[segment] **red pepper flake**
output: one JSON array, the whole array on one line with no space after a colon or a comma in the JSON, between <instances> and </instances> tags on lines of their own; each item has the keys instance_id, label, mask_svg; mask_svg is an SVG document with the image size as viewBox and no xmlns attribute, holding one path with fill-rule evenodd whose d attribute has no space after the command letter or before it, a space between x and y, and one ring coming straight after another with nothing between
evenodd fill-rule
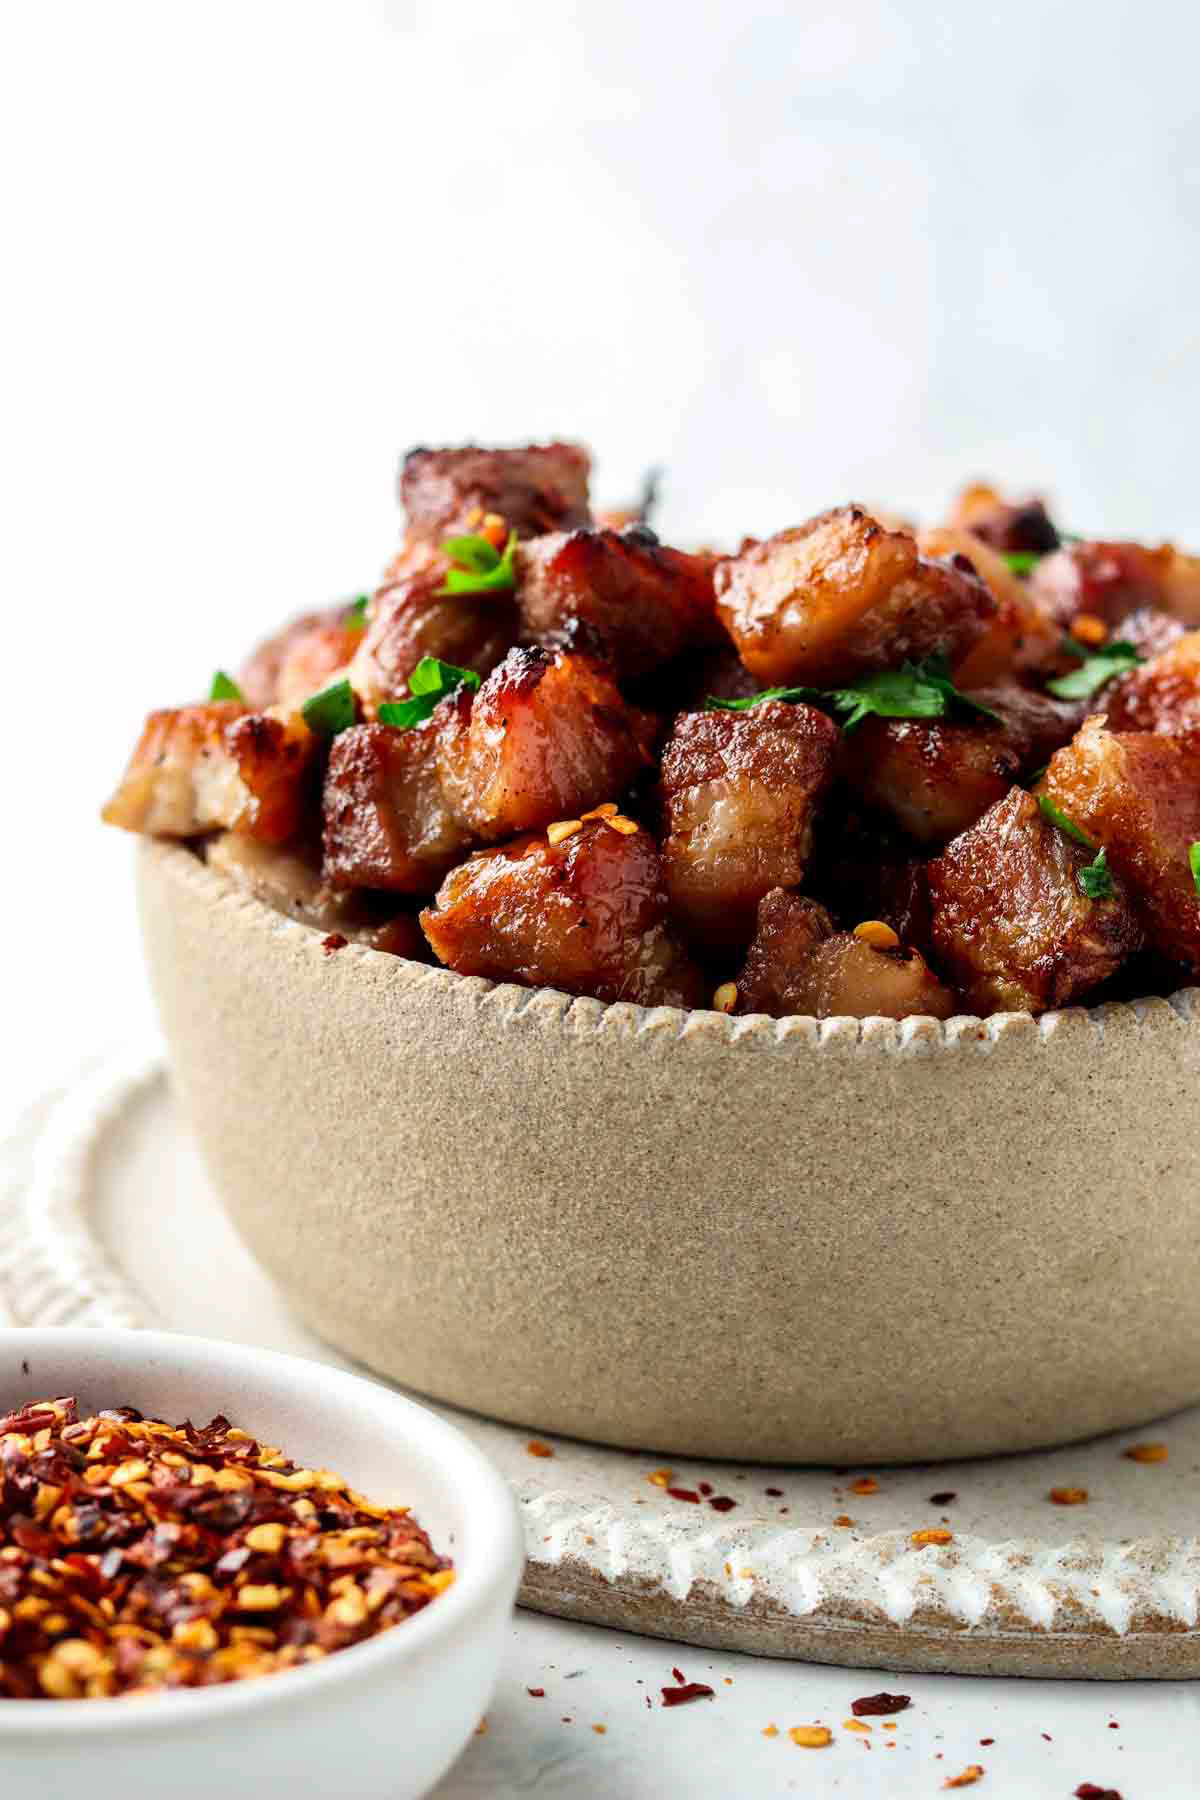
<instances>
[{"instance_id":1,"label":"red pepper flake","mask_svg":"<svg viewBox=\"0 0 1200 1800\"><path fill-rule=\"evenodd\" d=\"M993 1745L995 1741L992 1737L989 1737L979 1739L979 1743L981 1747L989 1747Z\"/></svg>"},{"instance_id":2,"label":"red pepper flake","mask_svg":"<svg viewBox=\"0 0 1200 1800\"><path fill-rule=\"evenodd\" d=\"M850 1484L850 1492L858 1496L873 1495L879 1491L879 1483L874 1477L865 1476L857 1479Z\"/></svg>"},{"instance_id":3,"label":"red pepper flake","mask_svg":"<svg viewBox=\"0 0 1200 1800\"><path fill-rule=\"evenodd\" d=\"M347 945L348 939L340 933L335 932L327 935L322 939L321 949L326 956L332 955Z\"/></svg>"},{"instance_id":4,"label":"red pepper flake","mask_svg":"<svg viewBox=\"0 0 1200 1800\"><path fill-rule=\"evenodd\" d=\"M527 1693L530 1697L537 1698L541 1698L545 1697L545 1689L540 1687L536 1688L531 1687L527 1687Z\"/></svg>"},{"instance_id":5,"label":"red pepper flake","mask_svg":"<svg viewBox=\"0 0 1200 1800\"><path fill-rule=\"evenodd\" d=\"M711 1686L701 1683L684 1683L674 1688L665 1686L661 1690L663 1707L673 1707L689 1703L704 1698L714 1697L714 1690Z\"/></svg>"},{"instance_id":6,"label":"red pepper flake","mask_svg":"<svg viewBox=\"0 0 1200 1800\"><path fill-rule=\"evenodd\" d=\"M732 1497L718 1495L711 1498L709 1502L711 1508L720 1513L727 1513L736 1507L737 1503Z\"/></svg>"},{"instance_id":7,"label":"red pepper flake","mask_svg":"<svg viewBox=\"0 0 1200 1800\"><path fill-rule=\"evenodd\" d=\"M1108 1724L1108 1728L1115 1730L1120 1729L1119 1722L1112 1720Z\"/></svg>"},{"instance_id":8,"label":"red pepper flake","mask_svg":"<svg viewBox=\"0 0 1200 1800\"><path fill-rule=\"evenodd\" d=\"M706 1481L701 1481L697 1484L700 1494L706 1497L711 1496L714 1490L712 1484Z\"/></svg>"},{"instance_id":9,"label":"red pepper flake","mask_svg":"<svg viewBox=\"0 0 1200 1800\"><path fill-rule=\"evenodd\" d=\"M594 1723L592 1726L592 1731L598 1735L605 1735L607 1731L607 1725L600 1723Z\"/></svg>"},{"instance_id":10,"label":"red pepper flake","mask_svg":"<svg viewBox=\"0 0 1200 1800\"><path fill-rule=\"evenodd\" d=\"M552 1458L555 1453L550 1445L541 1440L535 1439L529 1441L526 1447L528 1454L537 1458Z\"/></svg>"},{"instance_id":11,"label":"red pepper flake","mask_svg":"<svg viewBox=\"0 0 1200 1800\"><path fill-rule=\"evenodd\" d=\"M1123 1450L1122 1457L1141 1463L1160 1463L1168 1460L1168 1445L1160 1442L1145 1442L1132 1445Z\"/></svg>"},{"instance_id":12,"label":"red pepper flake","mask_svg":"<svg viewBox=\"0 0 1200 1800\"><path fill-rule=\"evenodd\" d=\"M695 1491L681 1488L669 1487L666 1491L670 1497L680 1501L696 1504L700 1504L700 1494Z\"/></svg>"},{"instance_id":13,"label":"red pepper flake","mask_svg":"<svg viewBox=\"0 0 1200 1800\"><path fill-rule=\"evenodd\" d=\"M1053 1740L1051 1734L1045 1733L1047 1732L1043 1732L1040 1734L1045 1741L1052 1742Z\"/></svg>"},{"instance_id":14,"label":"red pepper flake","mask_svg":"<svg viewBox=\"0 0 1200 1800\"><path fill-rule=\"evenodd\" d=\"M773 1487L768 1487L764 1490L767 1497L778 1498L783 1497L784 1490Z\"/></svg>"},{"instance_id":15,"label":"red pepper flake","mask_svg":"<svg viewBox=\"0 0 1200 1800\"><path fill-rule=\"evenodd\" d=\"M952 1503L958 1498L957 1491L947 1490L934 1493L929 1498L930 1504L937 1506L944 1506Z\"/></svg>"},{"instance_id":16,"label":"red pepper flake","mask_svg":"<svg viewBox=\"0 0 1200 1800\"><path fill-rule=\"evenodd\" d=\"M910 1540L914 1547L919 1548L927 1546L944 1546L953 1542L953 1533L943 1528L916 1530L910 1534Z\"/></svg>"},{"instance_id":17,"label":"red pepper flake","mask_svg":"<svg viewBox=\"0 0 1200 1800\"><path fill-rule=\"evenodd\" d=\"M1070 1506L1086 1504L1089 1498L1088 1489L1080 1487L1054 1487L1049 1492L1049 1498L1052 1503L1061 1506Z\"/></svg>"},{"instance_id":18,"label":"red pepper flake","mask_svg":"<svg viewBox=\"0 0 1200 1800\"><path fill-rule=\"evenodd\" d=\"M971 1764L959 1774L949 1778L942 1784L945 1789L958 1789L973 1785L982 1779L985 1772L982 1766L977 1764Z\"/></svg>"},{"instance_id":19,"label":"red pepper flake","mask_svg":"<svg viewBox=\"0 0 1200 1800\"><path fill-rule=\"evenodd\" d=\"M855 1699L851 1703L851 1710L855 1717L894 1715L907 1709L911 1704L911 1697L903 1694L891 1694L885 1691Z\"/></svg>"},{"instance_id":20,"label":"red pepper flake","mask_svg":"<svg viewBox=\"0 0 1200 1800\"><path fill-rule=\"evenodd\" d=\"M849 1516L844 1514L840 1514L834 1517L833 1523L836 1527L843 1528L851 1528L854 1524L854 1520Z\"/></svg>"},{"instance_id":21,"label":"red pepper flake","mask_svg":"<svg viewBox=\"0 0 1200 1800\"><path fill-rule=\"evenodd\" d=\"M1076 1800L1123 1800L1118 1790L1110 1788L1103 1788L1089 1781L1084 1781L1073 1792Z\"/></svg>"}]
</instances>

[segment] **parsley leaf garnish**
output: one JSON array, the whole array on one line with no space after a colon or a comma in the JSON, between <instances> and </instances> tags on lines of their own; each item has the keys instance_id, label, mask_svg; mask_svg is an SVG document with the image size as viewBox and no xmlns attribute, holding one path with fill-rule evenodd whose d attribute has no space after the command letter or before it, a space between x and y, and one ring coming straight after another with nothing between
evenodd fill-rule
<instances>
[{"instance_id":1,"label":"parsley leaf garnish","mask_svg":"<svg viewBox=\"0 0 1200 1800\"><path fill-rule=\"evenodd\" d=\"M1191 843L1189 850L1189 864L1197 894L1200 895L1200 841Z\"/></svg>"},{"instance_id":2,"label":"parsley leaf garnish","mask_svg":"<svg viewBox=\"0 0 1200 1800\"><path fill-rule=\"evenodd\" d=\"M356 704L353 690L348 679L342 679L311 696L300 707L301 714L311 731L319 735L333 737L354 725L356 718Z\"/></svg>"},{"instance_id":3,"label":"parsley leaf garnish","mask_svg":"<svg viewBox=\"0 0 1200 1800\"><path fill-rule=\"evenodd\" d=\"M900 670L873 672L848 687L823 690L805 687L771 689L744 700L722 700L711 697L705 702L708 710L745 711L768 699L810 703L846 716L841 720L844 731L851 731L866 717L875 715L886 718L939 718L958 708L999 722L999 716L990 708L962 693L952 682L946 657L938 653L917 664L906 662Z\"/></svg>"},{"instance_id":4,"label":"parsley leaf garnish","mask_svg":"<svg viewBox=\"0 0 1200 1800\"><path fill-rule=\"evenodd\" d=\"M1099 847L1045 795L1037 795L1037 803L1044 817L1068 836L1089 850L1096 851Z\"/></svg>"},{"instance_id":5,"label":"parsley leaf garnish","mask_svg":"<svg viewBox=\"0 0 1200 1800\"><path fill-rule=\"evenodd\" d=\"M511 590L516 585L515 554L518 539L516 532L510 532L504 551L500 554L487 538L477 535L456 536L445 540L441 547L454 565L447 572L444 584L438 591L439 595L467 594Z\"/></svg>"},{"instance_id":6,"label":"parsley leaf garnish","mask_svg":"<svg viewBox=\"0 0 1200 1800\"><path fill-rule=\"evenodd\" d=\"M397 702L384 702L378 706L377 715L379 722L397 729L408 729L424 722L430 717L440 700L464 686L475 692L480 686L482 680L476 672L445 663L433 657L424 657L407 678L411 698Z\"/></svg>"},{"instance_id":7,"label":"parsley leaf garnish","mask_svg":"<svg viewBox=\"0 0 1200 1800\"><path fill-rule=\"evenodd\" d=\"M1068 637L1061 646L1064 653L1081 658L1081 667L1046 683L1048 691L1063 700L1089 698L1112 679L1135 669L1145 660L1130 642L1118 639L1093 651Z\"/></svg>"},{"instance_id":8,"label":"parsley leaf garnish","mask_svg":"<svg viewBox=\"0 0 1200 1800\"><path fill-rule=\"evenodd\" d=\"M1107 864L1106 851L1101 849L1092 864L1085 866L1078 871L1078 883L1084 894L1092 901L1100 901L1112 898L1114 891L1112 877Z\"/></svg>"},{"instance_id":9,"label":"parsley leaf garnish","mask_svg":"<svg viewBox=\"0 0 1200 1800\"><path fill-rule=\"evenodd\" d=\"M244 701L244 694L236 682L224 670L217 670L212 677L209 697L210 701L232 700L240 702Z\"/></svg>"},{"instance_id":10,"label":"parsley leaf garnish","mask_svg":"<svg viewBox=\"0 0 1200 1800\"><path fill-rule=\"evenodd\" d=\"M365 594L360 594L352 601L348 603L346 612L345 623L348 627L357 628L365 628L369 596Z\"/></svg>"},{"instance_id":11,"label":"parsley leaf garnish","mask_svg":"<svg viewBox=\"0 0 1200 1800\"><path fill-rule=\"evenodd\" d=\"M1040 553L1030 551L1011 551L1003 553L1004 558L1010 570L1017 576L1025 576L1029 575L1041 559Z\"/></svg>"}]
</instances>

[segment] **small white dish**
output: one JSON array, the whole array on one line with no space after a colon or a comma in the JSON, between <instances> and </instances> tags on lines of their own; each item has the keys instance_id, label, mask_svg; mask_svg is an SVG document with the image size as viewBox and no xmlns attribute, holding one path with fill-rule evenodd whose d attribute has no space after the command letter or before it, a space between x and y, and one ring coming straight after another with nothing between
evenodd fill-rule
<instances>
[{"instance_id":1,"label":"small white dish","mask_svg":"<svg viewBox=\"0 0 1200 1800\"><path fill-rule=\"evenodd\" d=\"M520 1525L512 1492L485 1457L454 1426L380 1384L316 1363L232 1343L135 1330L17 1329L0 1331L0 1414L39 1397L76 1394L84 1411L131 1404L149 1416L206 1423L216 1412L307 1463L336 1469L371 1498L411 1507L438 1550L452 1557L458 1577L452 1587L403 1625L303 1669L225 1686L125 1699L33 1702L0 1700L0 1789L12 1800L67 1800L85 1786L91 1800L126 1800L134 1794L170 1794L173 1800L202 1800L255 1793L267 1800L401 1800L427 1793L467 1742L492 1694L523 1561Z\"/></svg>"}]
</instances>

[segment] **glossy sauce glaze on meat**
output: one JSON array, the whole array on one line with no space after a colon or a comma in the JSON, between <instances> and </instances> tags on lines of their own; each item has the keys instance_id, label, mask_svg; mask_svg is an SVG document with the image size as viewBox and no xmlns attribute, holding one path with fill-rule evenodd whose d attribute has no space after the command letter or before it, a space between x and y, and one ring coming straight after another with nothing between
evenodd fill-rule
<instances>
[{"instance_id":1,"label":"glossy sauce glaze on meat","mask_svg":"<svg viewBox=\"0 0 1200 1800\"><path fill-rule=\"evenodd\" d=\"M209 697L151 714L104 817L128 830L191 842L225 878L336 943L351 941L474 976L602 999L747 1014L882 1017L1044 1010L1125 991L1149 969L1160 992L1200 976L1200 560L1170 546L1070 537L1039 498L969 486L943 520L919 531L850 503L729 550L667 546L648 525L645 506L593 515L587 451L566 442L515 448L415 449L400 467L406 532L373 596L304 613L263 641Z\"/></svg>"}]
</instances>

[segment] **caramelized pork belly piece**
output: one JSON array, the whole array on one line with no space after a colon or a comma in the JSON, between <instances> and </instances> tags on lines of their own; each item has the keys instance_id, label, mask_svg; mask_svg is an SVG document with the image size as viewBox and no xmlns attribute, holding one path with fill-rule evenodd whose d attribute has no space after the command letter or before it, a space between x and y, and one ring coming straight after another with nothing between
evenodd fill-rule
<instances>
[{"instance_id":1,"label":"caramelized pork belly piece","mask_svg":"<svg viewBox=\"0 0 1200 1800\"><path fill-rule=\"evenodd\" d=\"M414 914L398 911L393 897L366 892L333 890L323 877L319 852L300 847L269 846L231 831L213 837L205 847L205 862L270 908L324 933L337 933L347 940L400 955L424 959L428 950Z\"/></svg>"},{"instance_id":2,"label":"caramelized pork belly piece","mask_svg":"<svg viewBox=\"0 0 1200 1800\"><path fill-rule=\"evenodd\" d=\"M1200 729L1200 630L1180 637L1176 642L1106 688L1102 699L1110 730L1118 732L1154 732L1175 734Z\"/></svg>"},{"instance_id":3,"label":"caramelized pork belly piece","mask_svg":"<svg viewBox=\"0 0 1200 1800\"><path fill-rule=\"evenodd\" d=\"M485 676L503 657L517 637L517 613L511 593L445 595L440 592L449 567L448 560L427 543L411 542L396 559L389 573L392 578L372 597L367 624L350 665L350 682L369 714L382 702L406 695L408 676L426 655Z\"/></svg>"},{"instance_id":4,"label":"caramelized pork belly piece","mask_svg":"<svg viewBox=\"0 0 1200 1800\"><path fill-rule=\"evenodd\" d=\"M513 649L473 697L460 691L456 713L460 728L452 730L448 713L439 738L445 792L459 817L479 839L494 841L570 818L619 794L636 774L650 764L655 721L626 704L606 670L588 658L562 651L551 653L538 649Z\"/></svg>"},{"instance_id":5,"label":"caramelized pork belly piece","mask_svg":"<svg viewBox=\"0 0 1200 1800\"><path fill-rule=\"evenodd\" d=\"M295 618L259 644L238 670L237 684L247 704L258 709L264 709L281 701L281 674L295 652L305 654L303 646L310 645L327 632L335 634L350 622L350 609L344 605L307 612ZM361 630L353 632L357 643ZM310 687L300 698L313 691Z\"/></svg>"},{"instance_id":6,"label":"caramelized pork belly piece","mask_svg":"<svg viewBox=\"0 0 1200 1800\"><path fill-rule=\"evenodd\" d=\"M444 795L439 754L439 731L443 721L455 722L457 701L445 700L426 724L403 731L379 724L357 725L337 735L332 744L323 795L324 832L322 874L332 888L371 888L427 896L473 840Z\"/></svg>"},{"instance_id":7,"label":"caramelized pork belly piece","mask_svg":"<svg viewBox=\"0 0 1200 1800\"><path fill-rule=\"evenodd\" d=\"M634 680L692 648L720 642L723 636L716 619L713 580L714 558L665 547L647 527L637 525L623 532L582 530L543 537L520 545L517 552L518 598L523 639L528 642L554 642L582 626L590 643L609 657L621 680Z\"/></svg>"},{"instance_id":8,"label":"caramelized pork belly piece","mask_svg":"<svg viewBox=\"0 0 1200 1800\"><path fill-rule=\"evenodd\" d=\"M756 933L737 983L737 1013L765 1013L778 1017L799 1014L821 1018L842 1016L902 1018L918 1014L948 1019L959 1009L956 995L935 977L919 953L895 940L880 947L854 933L833 933L829 915L813 902L777 888L760 902ZM885 940L891 934L881 931L876 935Z\"/></svg>"},{"instance_id":9,"label":"caramelized pork belly piece","mask_svg":"<svg viewBox=\"0 0 1200 1800\"><path fill-rule=\"evenodd\" d=\"M188 838L219 828L232 829L268 843L284 843L300 833L313 795L313 772L319 744L298 715L252 712L237 701L220 701L151 713L120 783L101 815L106 822L149 835Z\"/></svg>"},{"instance_id":10,"label":"caramelized pork belly piece","mask_svg":"<svg viewBox=\"0 0 1200 1800\"><path fill-rule=\"evenodd\" d=\"M799 885L811 850L815 812L831 780L839 730L824 713L804 705L767 700L742 713L719 711L686 714L677 719L662 756L661 795L666 831L663 853L672 915L684 932L706 946L741 947L753 933L757 904L771 888Z\"/></svg>"},{"instance_id":11,"label":"caramelized pork belly piece","mask_svg":"<svg viewBox=\"0 0 1200 1800\"><path fill-rule=\"evenodd\" d=\"M305 700L345 674L352 659L361 645L364 634L363 622L356 618L347 619L344 612L339 618L310 626L306 631L296 636L283 658L278 677L277 698L280 705L298 709Z\"/></svg>"},{"instance_id":12,"label":"caramelized pork belly piece","mask_svg":"<svg viewBox=\"0 0 1200 1800\"><path fill-rule=\"evenodd\" d=\"M794 1003L795 995L805 989L807 961L817 946L834 935L835 925L828 911L816 901L782 888L773 888L758 904L755 934L746 953L746 961L736 981L737 998L734 1010L740 1014L762 1013L778 1018L805 1010Z\"/></svg>"},{"instance_id":13,"label":"caramelized pork belly piece","mask_svg":"<svg viewBox=\"0 0 1200 1800\"><path fill-rule=\"evenodd\" d=\"M589 492L590 456L582 447L565 442L500 449L471 446L437 449L415 448L404 457L399 476L399 495L410 535L440 543L448 536L475 532L487 514L497 515L523 539L590 524Z\"/></svg>"},{"instance_id":14,"label":"caramelized pork belly piece","mask_svg":"<svg viewBox=\"0 0 1200 1800\"><path fill-rule=\"evenodd\" d=\"M1100 715L1089 719L1069 746L1054 754L1041 786L1050 801L1080 829L1106 850L1108 863L1130 887L1150 941L1163 955L1200 975L1200 898L1189 862L1190 846L1200 840L1200 731L1171 736L1156 733L1112 732Z\"/></svg>"},{"instance_id":15,"label":"caramelized pork belly piece","mask_svg":"<svg viewBox=\"0 0 1200 1800\"><path fill-rule=\"evenodd\" d=\"M911 533L887 530L860 507L848 506L823 514L799 527L778 534L717 565L717 607L747 667L765 685L830 685L941 650L953 661L962 658L997 610L992 593L965 559L942 563L921 558Z\"/></svg>"},{"instance_id":16,"label":"caramelized pork belly piece","mask_svg":"<svg viewBox=\"0 0 1200 1800\"><path fill-rule=\"evenodd\" d=\"M1030 553L1040 556L1059 548L1060 538L1041 497L1029 497L1019 500L1008 500L989 485L978 483L966 486L951 508L949 526L969 532L997 551L1008 553Z\"/></svg>"},{"instance_id":17,"label":"caramelized pork belly piece","mask_svg":"<svg viewBox=\"0 0 1200 1800\"><path fill-rule=\"evenodd\" d=\"M965 529L939 528L917 533L918 548L925 557L937 560L965 559L990 590L996 607L977 639L958 660L954 672L956 683L963 689L984 685L1009 676L1012 672L1046 667L1054 663L1064 632L1041 604L1029 582L1017 576L1001 553Z\"/></svg>"},{"instance_id":18,"label":"caramelized pork belly piece","mask_svg":"<svg viewBox=\"0 0 1200 1800\"><path fill-rule=\"evenodd\" d=\"M1039 561L1029 582L1039 601L1063 629L1070 630L1078 616L1100 620L1112 630L1120 626L1128 614L1145 607L1158 608L1180 619L1190 627L1200 627L1200 558L1182 553L1169 544L1154 548L1131 542L1097 540L1073 543Z\"/></svg>"},{"instance_id":19,"label":"caramelized pork belly piece","mask_svg":"<svg viewBox=\"0 0 1200 1800\"><path fill-rule=\"evenodd\" d=\"M942 845L972 825L1023 776L1044 765L1053 751L1069 740L1085 716L1086 703L1065 702L1009 682L973 691L970 697L999 715L998 723L980 717L975 723L869 718L844 737L838 773L865 805L889 817L904 833L921 845Z\"/></svg>"},{"instance_id":20,"label":"caramelized pork belly piece","mask_svg":"<svg viewBox=\"0 0 1200 1800\"><path fill-rule=\"evenodd\" d=\"M438 960L460 973L559 989L611 1001L690 1006L705 1004L707 984L666 926L667 903L659 854L650 834L618 816L620 828L602 820L585 821L570 835L552 846L544 835L525 836L502 848L476 853L447 876L433 906L421 913L421 924Z\"/></svg>"},{"instance_id":21,"label":"caramelized pork belly piece","mask_svg":"<svg viewBox=\"0 0 1200 1800\"><path fill-rule=\"evenodd\" d=\"M1125 957L1139 948L1143 935L1119 875L1113 875L1113 896L1091 901L1080 884L1079 873L1095 856L1044 817L1034 797L1016 786L971 828L953 841L927 871L931 911L931 941L938 962L980 1015L1000 1010L1039 1012L1079 997L1113 974Z\"/></svg>"}]
</instances>

